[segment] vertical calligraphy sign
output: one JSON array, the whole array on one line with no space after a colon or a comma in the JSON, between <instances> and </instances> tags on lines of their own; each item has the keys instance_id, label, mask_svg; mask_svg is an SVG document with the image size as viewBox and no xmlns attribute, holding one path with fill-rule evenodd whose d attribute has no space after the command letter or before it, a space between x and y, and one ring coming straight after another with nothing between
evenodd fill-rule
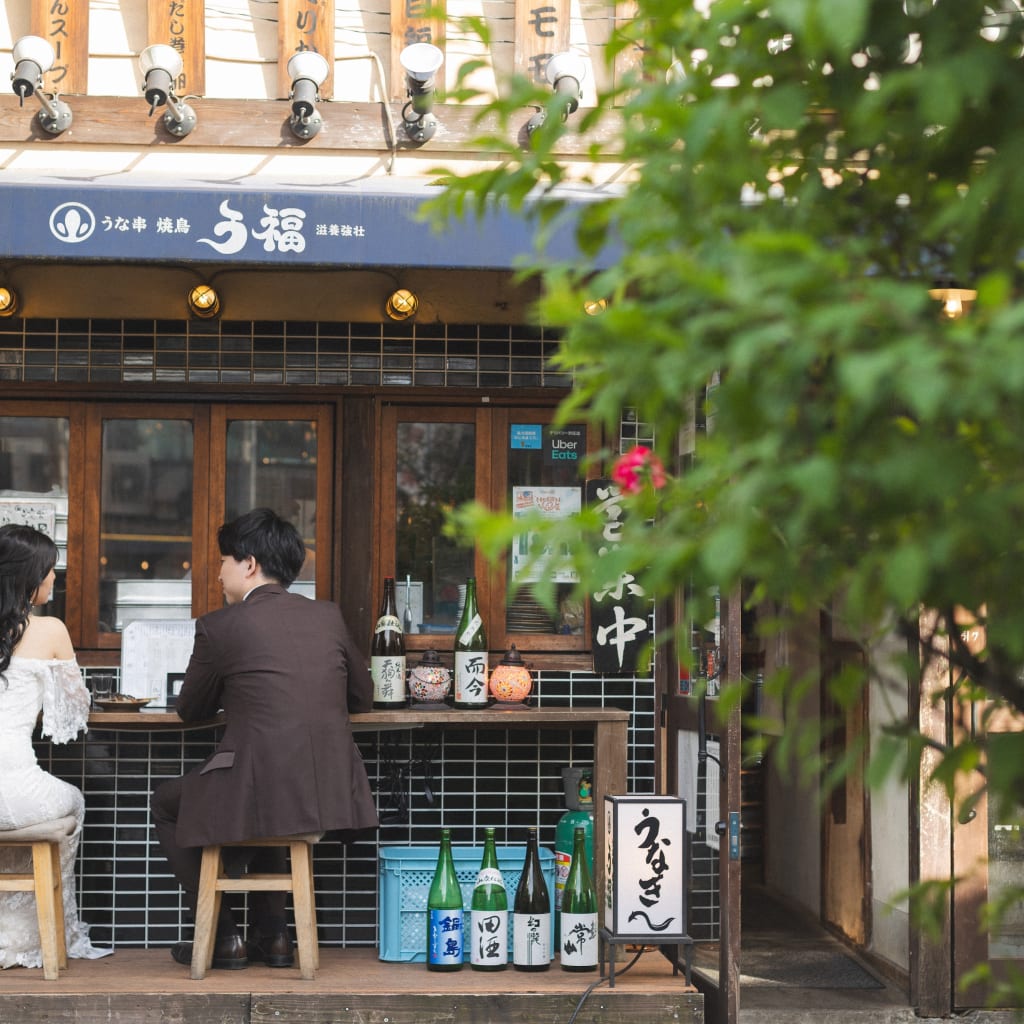
<instances>
[{"instance_id":1,"label":"vertical calligraphy sign","mask_svg":"<svg viewBox=\"0 0 1024 1024\"><path fill-rule=\"evenodd\" d=\"M320 98L329 99L333 94L335 39L335 6L332 0L278 0L279 40L278 88L280 97L290 96L291 82L287 69L288 60L297 52L311 50L320 53L328 60L329 71L327 79L319 88Z\"/></svg>"},{"instance_id":2,"label":"vertical calligraphy sign","mask_svg":"<svg viewBox=\"0 0 1024 1024\"><path fill-rule=\"evenodd\" d=\"M391 34L391 98L404 99L406 95L405 72L400 63L400 54L405 47L417 43L427 43L436 46L444 52L446 28L446 0L391 0L390 30ZM443 92L443 72L439 72L438 91Z\"/></svg>"},{"instance_id":3,"label":"vertical calligraphy sign","mask_svg":"<svg viewBox=\"0 0 1024 1024\"><path fill-rule=\"evenodd\" d=\"M168 44L178 52L182 60L182 72L174 83L175 92L179 97L204 95L205 89L205 4L199 0L148 0L148 38L150 42Z\"/></svg>"},{"instance_id":4,"label":"vertical calligraphy sign","mask_svg":"<svg viewBox=\"0 0 1024 1024\"><path fill-rule=\"evenodd\" d=\"M604 586L590 594L593 667L596 674L629 675L635 671L640 650L652 637L650 621L650 602L633 576L628 574L616 580L607 581ZM588 505L596 506L602 517L603 524L601 553L617 545L624 515L619 489L610 480L587 480L586 497Z\"/></svg>"},{"instance_id":5,"label":"vertical calligraphy sign","mask_svg":"<svg viewBox=\"0 0 1024 1024\"><path fill-rule=\"evenodd\" d=\"M32 0L31 13L31 32L47 40L53 47L55 58L53 68L45 77L46 89L65 94L85 94L88 90L88 54L89 0Z\"/></svg>"},{"instance_id":6,"label":"vertical calligraphy sign","mask_svg":"<svg viewBox=\"0 0 1024 1024\"><path fill-rule=\"evenodd\" d=\"M545 74L548 61L555 54L569 50L569 0L515 0L514 68L516 73L528 77L535 85L547 86Z\"/></svg>"}]
</instances>

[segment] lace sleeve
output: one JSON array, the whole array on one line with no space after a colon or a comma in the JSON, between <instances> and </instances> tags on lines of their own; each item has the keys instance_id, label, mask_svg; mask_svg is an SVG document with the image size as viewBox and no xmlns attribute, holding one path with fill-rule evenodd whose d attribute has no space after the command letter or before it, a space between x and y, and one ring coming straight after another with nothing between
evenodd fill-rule
<instances>
[{"instance_id":1,"label":"lace sleeve","mask_svg":"<svg viewBox=\"0 0 1024 1024\"><path fill-rule=\"evenodd\" d=\"M89 694L76 659L50 662L50 671L43 688L43 713L42 736L48 736L55 743L67 743L86 728L90 704Z\"/></svg>"}]
</instances>

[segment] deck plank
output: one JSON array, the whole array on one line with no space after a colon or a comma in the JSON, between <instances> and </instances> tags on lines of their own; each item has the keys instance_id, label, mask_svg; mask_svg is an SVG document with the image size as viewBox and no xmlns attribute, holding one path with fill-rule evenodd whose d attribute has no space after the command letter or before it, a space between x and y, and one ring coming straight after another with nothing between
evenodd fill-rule
<instances>
[{"instance_id":1,"label":"deck plank","mask_svg":"<svg viewBox=\"0 0 1024 1024\"><path fill-rule=\"evenodd\" d=\"M297 969L274 969L255 964L242 971L212 971L201 981L192 981L186 968L173 962L167 950L125 949L98 961L73 960L56 981L45 981L41 970L14 968L0 973L0 1024L212 1024L493 1024L565 1024L588 986L599 980L598 975L577 975L561 971L555 962L550 971L537 974L512 971L485 974L466 969L449 974L428 972L424 965L381 962L373 949L345 950L324 946L316 980L303 982ZM704 1024L703 997L695 992L658 952L646 952L629 971L617 968L615 989L605 979L591 991L577 1020L582 1024Z\"/></svg>"}]
</instances>

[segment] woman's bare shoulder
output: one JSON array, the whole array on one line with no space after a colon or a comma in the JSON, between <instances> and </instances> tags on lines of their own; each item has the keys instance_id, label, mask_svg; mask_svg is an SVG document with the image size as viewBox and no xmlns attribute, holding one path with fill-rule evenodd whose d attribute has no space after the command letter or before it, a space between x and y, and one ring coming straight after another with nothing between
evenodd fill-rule
<instances>
[{"instance_id":1,"label":"woman's bare shoulder","mask_svg":"<svg viewBox=\"0 0 1024 1024\"><path fill-rule=\"evenodd\" d=\"M38 616L32 615L29 620L24 633L14 652L17 656L29 658L51 659L52 658L66 660L74 657L74 649L66 626L61 619L50 616Z\"/></svg>"}]
</instances>

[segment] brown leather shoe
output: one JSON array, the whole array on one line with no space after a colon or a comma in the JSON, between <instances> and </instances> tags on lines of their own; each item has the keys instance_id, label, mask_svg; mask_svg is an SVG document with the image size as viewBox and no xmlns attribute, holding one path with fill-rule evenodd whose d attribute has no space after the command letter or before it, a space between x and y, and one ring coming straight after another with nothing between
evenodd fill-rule
<instances>
[{"instance_id":1,"label":"brown leather shoe","mask_svg":"<svg viewBox=\"0 0 1024 1024\"><path fill-rule=\"evenodd\" d=\"M245 969L248 965L248 958L246 954L246 946L238 932L228 936L219 937L215 940L212 963L212 968L216 969L235 970ZM191 966L193 950L193 942L180 942L171 947L171 955L175 962L187 966Z\"/></svg>"},{"instance_id":2,"label":"brown leather shoe","mask_svg":"<svg viewBox=\"0 0 1024 1024\"><path fill-rule=\"evenodd\" d=\"M262 936L258 939L251 939L246 942L247 958L253 962L262 962L271 967L292 967L294 963L294 955L292 941L286 929L271 936Z\"/></svg>"}]
</instances>

